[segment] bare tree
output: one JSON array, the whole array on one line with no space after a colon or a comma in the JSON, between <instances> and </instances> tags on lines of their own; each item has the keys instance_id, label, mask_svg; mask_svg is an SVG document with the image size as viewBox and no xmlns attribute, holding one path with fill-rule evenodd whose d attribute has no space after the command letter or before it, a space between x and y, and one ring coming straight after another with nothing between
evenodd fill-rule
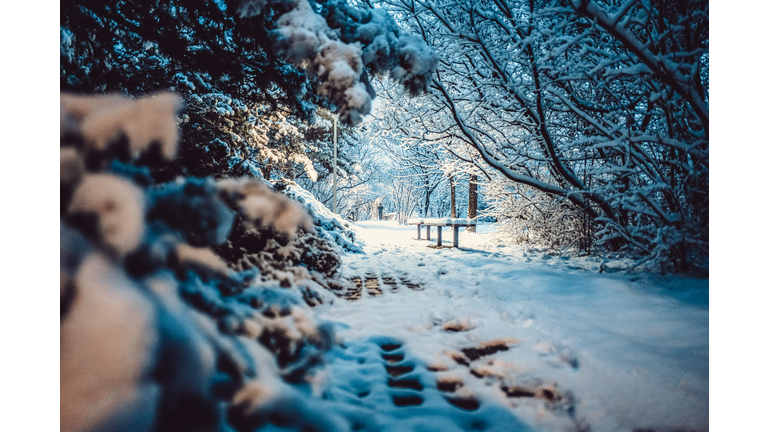
<instances>
[{"instance_id":1,"label":"bare tree","mask_svg":"<svg viewBox=\"0 0 768 432\"><path fill-rule=\"evenodd\" d=\"M433 46L442 59L429 95L412 103L421 106L420 112L400 121L421 125L421 139L443 143L452 148L473 147L479 168L486 167L490 176L526 186L540 198L555 197L590 221L594 244L614 250L629 250L645 254L651 262L684 270L698 257L708 254L708 2L699 0L685 2L540 0L513 3L505 0L450 1L446 2L385 0L376 3L396 14Z\"/></svg>"}]
</instances>

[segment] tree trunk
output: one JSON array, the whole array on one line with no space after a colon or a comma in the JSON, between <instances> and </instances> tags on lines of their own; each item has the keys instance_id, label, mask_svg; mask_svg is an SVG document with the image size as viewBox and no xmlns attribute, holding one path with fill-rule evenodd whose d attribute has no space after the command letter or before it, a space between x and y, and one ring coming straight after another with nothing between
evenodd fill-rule
<instances>
[{"instance_id":1,"label":"tree trunk","mask_svg":"<svg viewBox=\"0 0 768 432\"><path fill-rule=\"evenodd\" d=\"M429 186L429 177L427 174L425 182L426 185L425 190L425 200L423 213L423 217L428 217L428 211L430 203L430 198L431 192Z\"/></svg>"},{"instance_id":2,"label":"tree trunk","mask_svg":"<svg viewBox=\"0 0 768 432\"><path fill-rule=\"evenodd\" d=\"M450 201L451 199L450 206L451 204L450 217L452 218L456 218L456 208L455 185L454 178L453 176L449 176L450 194Z\"/></svg>"},{"instance_id":3,"label":"tree trunk","mask_svg":"<svg viewBox=\"0 0 768 432\"><path fill-rule=\"evenodd\" d=\"M262 167L262 174L265 180L267 181L271 181L271 164L266 164L266 165Z\"/></svg>"},{"instance_id":4,"label":"tree trunk","mask_svg":"<svg viewBox=\"0 0 768 432\"><path fill-rule=\"evenodd\" d=\"M477 214L477 175L471 174L469 177L469 190L468 203L467 218L476 218ZM475 226L468 226L466 229L467 232L475 232Z\"/></svg>"}]
</instances>

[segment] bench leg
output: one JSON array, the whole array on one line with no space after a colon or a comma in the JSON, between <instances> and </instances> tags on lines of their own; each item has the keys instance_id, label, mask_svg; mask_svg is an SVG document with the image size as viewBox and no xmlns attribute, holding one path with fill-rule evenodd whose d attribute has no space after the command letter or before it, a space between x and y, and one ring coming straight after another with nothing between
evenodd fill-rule
<instances>
[{"instance_id":1,"label":"bench leg","mask_svg":"<svg viewBox=\"0 0 768 432\"><path fill-rule=\"evenodd\" d=\"M437 246L440 247L442 246L442 228L441 226L437 226Z\"/></svg>"},{"instance_id":2,"label":"bench leg","mask_svg":"<svg viewBox=\"0 0 768 432\"><path fill-rule=\"evenodd\" d=\"M453 246L454 248L458 248L459 240L459 227L455 225L453 227Z\"/></svg>"},{"instance_id":3,"label":"bench leg","mask_svg":"<svg viewBox=\"0 0 768 432\"><path fill-rule=\"evenodd\" d=\"M417 240L420 240L421 238L421 224L417 224Z\"/></svg>"},{"instance_id":4,"label":"bench leg","mask_svg":"<svg viewBox=\"0 0 768 432\"><path fill-rule=\"evenodd\" d=\"M425 225L426 231L426 240L428 241L432 240L430 238L431 231L431 227L429 225Z\"/></svg>"}]
</instances>

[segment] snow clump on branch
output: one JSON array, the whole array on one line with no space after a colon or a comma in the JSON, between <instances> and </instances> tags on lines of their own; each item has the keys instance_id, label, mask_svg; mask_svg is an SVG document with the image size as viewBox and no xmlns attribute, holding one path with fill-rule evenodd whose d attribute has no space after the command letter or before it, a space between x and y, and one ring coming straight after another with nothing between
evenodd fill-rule
<instances>
[{"instance_id":1,"label":"snow clump on branch","mask_svg":"<svg viewBox=\"0 0 768 432\"><path fill-rule=\"evenodd\" d=\"M414 96L426 91L438 64L438 58L435 53L422 39L409 35L401 35L395 21L385 11L355 8L338 1L320 2L321 14L316 13L312 3L307 0L294 0L286 3L290 10L277 20L276 27L270 34L275 50L296 66L308 69L318 77L320 82L317 92L338 107L340 120L351 125L359 124L364 116L370 113L375 92L369 82L368 71L377 74L387 71ZM240 9L241 17L258 16L266 2L262 0L248 0L241 3Z\"/></svg>"},{"instance_id":2,"label":"snow clump on branch","mask_svg":"<svg viewBox=\"0 0 768 432\"><path fill-rule=\"evenodd\" d=\"M362 58L364 65L372 74L376 75L388 72L395 81L405 86L412 97L426 91L439 62L439 58L434 51L424 40L409 34L402 34L392 16L380 9L363 9L352 6L342 1L332 0L324 3L322 13L332 27L341 33L341 40L348 43L353 42L361 43L362 50ZM368 88L370 95L375 96L372 88Z\"/></svg>"},{"instance_id":3,"label":"snow clump on branch","mask_svg":"<svg viewBox=\"0 0 768 432\"><path fill-rule=\"evenodd\" d=\"M360 81L362 70L361 50L359 44L345 44L334 39L334 35L321 16L316 14L307 0L299 0L294 9L280 17L277 22L277 28L270 33L276 50L297 66L307 67L319 76L321 83L318 89L318 94L327 97L331 102L339 107L339 117L343 121L355 124L359 123L364 115L369 114L371 109L371 98Z\"/></svg>"}]
</instances>

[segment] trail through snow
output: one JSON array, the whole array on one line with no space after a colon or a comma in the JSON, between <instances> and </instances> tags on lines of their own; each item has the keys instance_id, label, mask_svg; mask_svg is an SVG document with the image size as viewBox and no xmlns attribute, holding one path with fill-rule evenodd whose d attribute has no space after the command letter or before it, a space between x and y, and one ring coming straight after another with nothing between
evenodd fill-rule
<instances>
[{"instance_id":1,"label":"trail through snow","mask_svg":"<svg viewBox=\"0 0 768 432\"><path fill-rule=\"evenodd\" d=\"M407 431L469 430L638 431L708 430L709 404L709 330L708 279L598 273L599 264L591 260L554 257L492 242L486 226L479 226L477 234L460 232L460 249L428 247L425 240L416 240L416 228L387 221L358 222L355 232L366 254L345 254L341 274L349 280L353 298L317 308L319 318L337 323L343 345L332 352L324 377L325 398L368 413L362 424L375 424L378 430Z\"/></svg>"}]
</instances>

